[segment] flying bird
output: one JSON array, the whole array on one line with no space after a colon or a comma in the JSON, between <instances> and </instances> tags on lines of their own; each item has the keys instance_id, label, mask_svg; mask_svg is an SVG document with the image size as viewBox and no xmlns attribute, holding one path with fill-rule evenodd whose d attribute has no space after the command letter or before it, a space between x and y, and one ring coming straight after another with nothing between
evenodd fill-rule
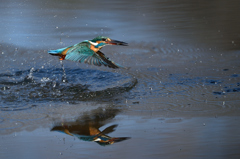
<instances>
[{"instance_id":1,"label":"flying bird","mask_svg":"<svg viewBox=\"0 0 240 159\"><path fill-rule=\"evenodd\" d=\"M124 42L111 39L108 37L103 36L99 36L91 40L85 40L81 42L74 45L59 49L55 50L52 50L48 51L48 53L55 56L59 56L59 58L62 62L62 60L67 60L94 65L99 66L103 65L113 69L120 68L125 68L125 67L118 64L113 61L107 57L106 58L105 54L100 51L100 49L107 45L118 45L127 46L128 44Z\"/></svg>"}]
</instances>

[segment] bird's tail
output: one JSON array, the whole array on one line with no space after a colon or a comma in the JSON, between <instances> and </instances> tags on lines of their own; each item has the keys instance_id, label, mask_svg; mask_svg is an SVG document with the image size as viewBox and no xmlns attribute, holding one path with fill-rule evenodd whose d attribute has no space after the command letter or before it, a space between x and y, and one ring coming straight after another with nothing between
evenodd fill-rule
<instances>
[{"instance_id":1,"label":"bird's tail","mask_svg":"<svg viewBox=\"0 0 240 159\"><path fill-rule=\"evenodd\" d=\"M66 47L64 48L63 48L55 50L49 50L48 53L52 55L57 56L62 53L62 52L68 48L70 47Z\"/></svg>"}]
</instances>

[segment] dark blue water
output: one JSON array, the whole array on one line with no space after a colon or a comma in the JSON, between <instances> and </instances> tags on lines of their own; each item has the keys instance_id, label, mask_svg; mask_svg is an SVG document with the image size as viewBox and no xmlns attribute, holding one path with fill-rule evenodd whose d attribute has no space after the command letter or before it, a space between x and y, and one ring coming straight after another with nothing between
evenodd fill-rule
<instances>
[{"instance_id":1,"label":"dark blue water","mask_svg":"<svg viewBox=\"0 0 240 159\"><path fill-rule=\"evenodd\" d=\"M238 146L240 133L238 128L240 108L240 72L239 29L240 25L239 12L240 4L237 0L225 1L203 1L199 2L186 0L154 1L74 1L57 0L27 1L8 0L0 2L0 35L0 132L1 136L0 149L5 150L0 152L0 158L43 158L77 158L81 156L88 158L92 157L105 158L193 158L201 157L212 158L239 158ZM131 69L112 69L104 67L97 67L64 60L65 74L57 57L49 55L46 51L65 47L100 35L109 36L110 38L127 42L130 46L108 46L103 48L102 52L116 62ZM110 142L104 143L99 143L98 138L93 139L97 133L99 138L107 135ZM110 140L119 136L120 140Z\"/></svg>"},{"instance_id":2,"label":"dark blue water","mask_svg":"<svg viewBox=\"0 0 240 159\"><path fill-rule=\"evenodd\" d=\"M44 69L34 70L34 67L29 70L17 71L12 74L7 73L5 74L0 74L1 82L1 97L2 95L1 106L2 104L1 110L15 110L15 107L18 111L23 106L30 103L47 102L65 102L74 103L78 101L82 101L95 100L101 101L112 100L114 96L130 90L137 84L137 80L133 78L114 73L93 70L73 69L66 69L67 79L63 79L63 74L64 74L62 69Z\"/></svg>"}]
</instances>

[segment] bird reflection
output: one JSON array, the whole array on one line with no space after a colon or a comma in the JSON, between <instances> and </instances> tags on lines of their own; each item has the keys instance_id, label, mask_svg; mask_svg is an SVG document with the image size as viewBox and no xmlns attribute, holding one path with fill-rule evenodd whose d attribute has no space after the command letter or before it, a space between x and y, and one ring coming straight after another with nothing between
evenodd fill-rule
<instances>
[{"instance_id":1,"label":"bird reflection","mask_svg":"<svg viewBox=\"0 0 240 159\"><path fill-rule=\"evenodd\" d=\"M81 140L86 141L92 141L97 143L102 146L110 145L114 143L126 140L130 138L131 137L111 137L106 134L113 133L118 125L116 124L109 126L103 130L101 132L100 128L106 124L112 119L114 118L119 110L115 109L105 109L107 110L102 109L98 109L93 111L88 114L83 115L74 121L69 121L63 122L56 124L55 125L51 130L52 131L56 131L64 133L68 135L76 137Z\"/></svg>"}]
</instances>

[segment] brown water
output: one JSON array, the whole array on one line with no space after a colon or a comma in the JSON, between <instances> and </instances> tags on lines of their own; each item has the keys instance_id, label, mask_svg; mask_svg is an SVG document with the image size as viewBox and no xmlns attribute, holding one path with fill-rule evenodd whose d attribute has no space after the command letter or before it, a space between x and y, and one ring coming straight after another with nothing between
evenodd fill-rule
<instances>
[{"instance_id":1,"label":"brown water","mask_svg":"<svg viewBox=\"0 0 240 159\"><path fill-rule=\"evenodd\" d=\"M41 1L37 2L11 0L0 3L1 15L0 36L0 99L0 158L88 158L92 157L107 158L239 158L240 138L239 119L240 109L240 44L240 21L238 17L240 5L239 1L207 1L195 2L186 0L176 1L82 1ZM99 35L103 35L129 43L128 47L118 46L109 46L102 49L104 53L116 62L130 68L129 70L112 70L108 68L91 66L64 61L67 82L62 82L63 74L58 58L48 55L47 50L60 48L77 43L83 40L94 38ZM94 142L92 132L98 132L103 139L115 140L114 144Z\"/></svg>"}]
</instances>

